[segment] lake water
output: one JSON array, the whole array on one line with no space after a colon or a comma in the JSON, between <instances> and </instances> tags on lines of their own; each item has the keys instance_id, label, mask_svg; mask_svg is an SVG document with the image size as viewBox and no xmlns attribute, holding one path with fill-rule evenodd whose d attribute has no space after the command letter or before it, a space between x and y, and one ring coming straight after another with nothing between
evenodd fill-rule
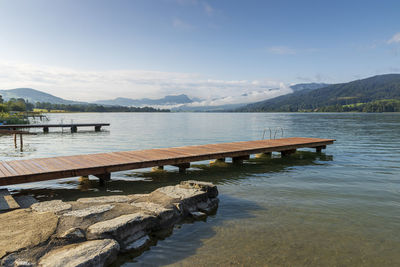
<instances>
[{"instance_id":1,"label":"lake water","mask_svg":"<svg viewBox=\"0 0 400 267\"><path fill-rule=\"evenodd\" d=\"M128 266L142 265L147 266L169 265L174 266L214 266L218 265L277 266L400 266L400 114L368 114L220 113L79 113L75 114L49 114L50 122L110 122L112 127L105 127L102 132L95 132L91 129L78 129L78 133L72 134L68 130L50 130L50 133L24 137L24 153L14 149L12 136L0 136L0 160L7 160L77 154L165 147L261 139L265 128L265 138L271 138L268 129L272 129L272 137L281 137L282 132L274 130L282 127L284 137L316 137L337 139L336 143L327 147L325 153L319 155L306 149L285 160L277 154L270 160L251 160L242 166L209 167L208 162L197 163L184 175L179 174L177 168L169 167L167 172L155 173L146 169L112 174L112 181L104 188L98 186L97 179L91 179L89 184L81 185L76 179L66 179L21 185L10 187L15 194L30 194L40 200L53 199L73 200L83 196L93 196L111 194L146 193L159 187L177 183L182 180L193 179L211 181L217 185L220 193L220 205L215 215L209 216L206 221L190 222L177 226L169 237L158 241L148 250L139 255L132 254L120 257L117 265Z\"/></svg>"}]
</instances>

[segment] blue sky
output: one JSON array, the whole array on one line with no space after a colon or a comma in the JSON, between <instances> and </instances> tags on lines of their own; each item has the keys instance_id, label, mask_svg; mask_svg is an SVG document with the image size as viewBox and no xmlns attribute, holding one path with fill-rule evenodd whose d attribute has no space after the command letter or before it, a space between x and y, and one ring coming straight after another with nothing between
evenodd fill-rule
<instances>
[{"instance_id":1,"label":"blue sky","mask_svg":"<svg viewBox=\"0 0 400 267\"><path fill-rule=\"evenodd\" d=\"M298 1L152 0L0 0L0 88L32 87L71 99L88 100L112 98L117 96L136 97L156 97L172 93L184 93L205 98L242 94L249 91L261 91L267 88L281 88L283 93L288 84L304 82L344 82L383 73L400 73L400 1Z\"/></svg>"}]
</instances>

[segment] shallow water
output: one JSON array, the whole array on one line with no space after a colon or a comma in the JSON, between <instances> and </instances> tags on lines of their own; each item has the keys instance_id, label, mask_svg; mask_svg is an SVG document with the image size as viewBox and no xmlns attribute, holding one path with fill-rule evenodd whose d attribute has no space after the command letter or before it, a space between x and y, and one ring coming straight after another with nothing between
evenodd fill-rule
<instances>
[{"instance_id":1,"label":"shallow water","mask_svg":"<svg viewBox=\"0 0 400 267\"><path fill-rule=\"evenodd\" d=\"M180 175L174 167L167 168L168 172L154 173L144 170L114 173L106 188L99 187L95 177L85 184L79 184L76 178L20 185L9 187L16 194L30 194L41 200L50 199L72 200L84 196L149 192L157 188L187 179L211 181L218 185L220 193L220 205L216 214L209 217L204 221L183 224L175 228L172 235L162 240L140 255L126 255L120 258L117 265L128 266L144 265L149 266L167 265L178 266L209 265L284 266L362 266L400 266L400 120L400 114L298 114L242 113L101 113L85 114L72 114L49 114L50 122L110 122L111 126L98 133L89 128L78 129L79 133L71 134L68 129L51 131L50 133L24 137L24 153L14 149L12 136L0 136L0 159L5 160L151 148L260 139L266 129L265 137L269 139L271 127L273 137L278 126L283 128L284 137L296 136L307 137L334 138L337 142L320 155L306 149L287 159L281 159L278 154L269 160L252 160L239 167L230 165L219 167L210 167L206 161L198 163L184 175ZM281 131L276 131L276 137L281 137Z\"/></svg>"}]
</instances>

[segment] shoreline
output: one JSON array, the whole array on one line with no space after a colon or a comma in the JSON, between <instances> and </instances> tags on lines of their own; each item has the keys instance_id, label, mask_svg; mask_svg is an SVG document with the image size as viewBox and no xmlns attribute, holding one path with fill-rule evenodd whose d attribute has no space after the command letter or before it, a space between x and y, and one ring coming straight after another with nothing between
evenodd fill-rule
<instances>
[{"instance_id":1,"label":"shoreline","mask_svg":"<svg viewBox=\"0 0 400 267\"><path fill-rule=\"evenodd\" d=\"M162 187L148 194L118 195L88 198L81 198L75 201L66 202L59 200L46 201L33 204L28 208L15 210L0 214L0 222L3 227L0 231L0 254L1 266L106 266L114 262L120 253L133 252L140 253L149 247L160 237L161 232L171 233L174 225L181 222L185 219L200 220L215 212L218 207L218 191L215 185L206 182L190 181L184 181L177 185Z\"/></svg>"}]
</instances>

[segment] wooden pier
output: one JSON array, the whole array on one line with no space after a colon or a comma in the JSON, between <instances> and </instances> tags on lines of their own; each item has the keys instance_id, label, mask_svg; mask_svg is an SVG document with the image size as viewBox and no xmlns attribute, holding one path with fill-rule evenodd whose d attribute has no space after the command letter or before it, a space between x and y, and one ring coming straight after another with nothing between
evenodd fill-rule
<instances>
[{"instance_id":1,"label":"wooden pier","mask_svg":"<svg viewBox=\"0 0 400 267\"><path fill-rule=\"evenodd\" d=\"M190 167L191 162L215 159L224 160L227 158L232 158L232 162L239 163L244 160L249 159L250 155L263 153L267 155L273 152L280 152L283 156L287 156L295 152L300 148L315 148L316 152L320 152L335 141L334 139L304 138L293 137L279 139L237 142L167 148L117 152L55 157L8 161L2 161L0 164L0 186L49 180L72 177L93 175L99 178L101 182L109 180L113 172L152 167L161 167L167 165L178 166L181 173Z\"/></svg>"},{"instance_id":2,"label":"wooden pier","mask_svg":"<svg viewBox=\"0 0 400 267\"><path fill-rule=\"evenodd\" d=\"M4 125L0 125L0 130L4 129L11 130L25 129L34 128L42 128L44 133L48 133L49 132L49 128L70 128L72 133L78 132L77 131L78 127L94 127L95 131L100 131L102 126L110 126L110 124L108 123L81 123L75 124L71 123L73 124L20 124Z\"/></svg>"}]
</instances>

